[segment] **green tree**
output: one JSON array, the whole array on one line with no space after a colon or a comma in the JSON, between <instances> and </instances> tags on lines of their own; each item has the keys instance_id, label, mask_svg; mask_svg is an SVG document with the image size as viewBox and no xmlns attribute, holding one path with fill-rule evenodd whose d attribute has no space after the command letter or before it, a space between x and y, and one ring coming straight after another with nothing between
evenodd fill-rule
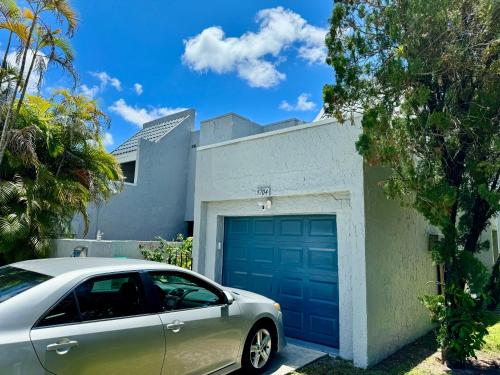
<instances>
[{"instance_id":1,"label":"green tree","mask_svg":"<svg viewBox=\"0 0 500 375\"><path fill-rule=\"evenodd\" d=\"M443 236L433 251L434 261L445 266L444 296L426 296L424 301L439 324L438 340L446 360L454 364L462 364L482 345L485 332L483 313L487 304L498 304L498 277L488 280L487 272L475 255L488 245L480 242L480 235L499 211L500 167L499 111L500 91L500 2L493 0L346 0L335 2L326 42L328 49L327 63L334 68L335 82L324 86L325 111L342 122L350 119L354 112L362 113L362 134L357 143L357 149L368 163L388 166L393 174L385 183L387 194L416 209L441 231Z\"/></svg>"},{"instance_id":2,"label":"green tree","mask_svg":"<svg viewBox=\"0 0 500 375\"><path fill-rule=\"evenodd\" d=\"M0 135L0 164L2 163L9 136L9 131L15 122L21 108L27 89L33 78L34 69L39 72L38 84L39 88L48 64L57 64L77 78L72 66L73 54L68 42L60 35L61 29L53 28L53 24L66 25L66 35L72 36L77 25L77 17L68 0L25 0L27 6L21 13L14 0L0 0L0 13L6 20L0 24L0 28L9 31L8 47L3 59L2 81L5 74L9 72L6 68L8 53L11 47L12 38L13 34L19 39L18 52L19 68L12 85L8 84L3 100L1 118L2 127ZM50 49L47 55L42 52L46 49Z\"/></svg>"},{"instance_id":3,"label":"green tree","mask_svg":"<svg viewBox=\"0 0 500 375\"><path fill-rule=\"evenodd\" d=\"M59 236L69 229L69 223L76 213L82 214L87 225L87 204L109 199L113 193L120 190L123 179L119 165L113 156L107 153L101 141L101 133L108 125L108 119L97 107L95 101L78 95L73 95L66 91L59 91L49 100L34 96L28 97L21 107L7 144L4 163L0 166L0 256L7 262L46 255L50 239Z\"/></svg>"}]
</instances>

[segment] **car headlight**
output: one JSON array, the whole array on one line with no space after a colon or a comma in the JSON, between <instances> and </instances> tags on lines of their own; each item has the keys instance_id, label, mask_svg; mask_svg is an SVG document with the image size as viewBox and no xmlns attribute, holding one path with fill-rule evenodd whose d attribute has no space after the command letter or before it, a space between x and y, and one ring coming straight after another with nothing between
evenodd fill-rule
<instances>
[{"instance_id":1,"label":"car headlight","mask_svg":"<svg viewBox=\"0 0 500 375\"><path fill-rule=\"evenodd\" d=\"M281 311L281 308L279 303L274 303L273 307L274 305L274 307L277 311Z\"/></svg>"}]
</instances>

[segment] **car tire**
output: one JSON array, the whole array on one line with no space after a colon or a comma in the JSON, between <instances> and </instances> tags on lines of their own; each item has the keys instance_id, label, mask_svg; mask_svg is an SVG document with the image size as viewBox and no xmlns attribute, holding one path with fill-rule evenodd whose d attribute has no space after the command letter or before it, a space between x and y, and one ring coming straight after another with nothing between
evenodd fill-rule
<instances>
[{"instance_id":1,"label":"car tire","mask_svg":"<svg viewBox=\"0 0 500 375\"><path fill-rule=\"evenodd\" d=\"M256 324L250 331L245 342L244 349L242 356L242 369L244 374L262 374L269 366L276 350L277 344L276 339L275 330L270 327L269 324Z\"/></svg>"}]
</instances>

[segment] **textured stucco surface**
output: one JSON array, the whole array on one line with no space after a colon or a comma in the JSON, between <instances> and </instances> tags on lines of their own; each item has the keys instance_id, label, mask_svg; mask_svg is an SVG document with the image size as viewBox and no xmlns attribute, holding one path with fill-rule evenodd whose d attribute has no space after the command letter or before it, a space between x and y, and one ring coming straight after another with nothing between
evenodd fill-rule
<instances>
[{"instance_id":1,"label":"textured stucco surface","mask_svg":"<svg viewBox=\"0 0 500 375\"><path fill-rule=\"evenodd\" d=\"M104 203L98 207L89 207L91 226L86 238L95 239L98 230L104 233L102 238L108 240L152 240L157 236L161 236L168 240L175 238L178 233L186 234L187 226L185 220L188 191L189 157L191 152L192 131L194 127L194 113L158 142L151 142L143 139L139 140L136 165L137 171L137 179L134 184L125 184L123 191L112 197L108 203ZM78 237L83 238L83 226L81 220L75 220L73 227Z\"/></svg>"},{"instance_id":2,"label":"textured stucco surface","mask_svg":"<svg viewBox=\"0 0 500 375\"><path fill-rule=\"evenodd\" d=\"M365 166L364 192L366 227L365 231L366 241L366 271L368 323L368 356L369 364L374 364L432 329L428 313L418 300L419 296L436 293L436 269L432 264L431 254L428 250L428 234L429 226L422 216L412 209L402 208L397 201L387 199L379 183L387 176L382 169Z\"/></svg>"},{"instance_id":3,"label":"textured stucco surface","mask_svg":"<svg viewBox=\"0 0 500 375\"><path fill-rule=\"evenodd\" d=\"M367 340L364 247L363 176L362 160L355 151L354 143L359 134L359 126L340 125L327 120L313 124L296 126L292 128L265 133L234 141L198 149L196 170L194 247L194 269L214 279L220 281L222 268L223 217L228 216L244 216L298 214L336 214L338 223L340 319L340 356L353 359L358 366L367 366ZM256 194L257 186L271 186L272 194L272 208L263 212L257 205L260 200Z\"/></svg>"},{"instance_id":4,"label":"textured stucco surface","mask_svg":"<svg viewBox=\"0 0 500 375\"><path fill-rule=\"evenodd\" d=\"M199 146L200 136L200 130L196 131L192 131L190 140L188 161L186 193L186 197L185 218L186 221L194 221L194 204L195 182L196 165L197 147Z\"/></svg>"},{"instance_id":5,"label":"textured stucco surface","mask_svg":"<svg viewBox=\"0 0 500 375\"><path fill-rule=\"evenodd\" d=\"M259 133L262 131L262 127L258 124L253 122L252 121L234 113L229 113L212 119L206 120L201 122L200 137L200 145L208 145Z\"/></svg>"}]
</instances>

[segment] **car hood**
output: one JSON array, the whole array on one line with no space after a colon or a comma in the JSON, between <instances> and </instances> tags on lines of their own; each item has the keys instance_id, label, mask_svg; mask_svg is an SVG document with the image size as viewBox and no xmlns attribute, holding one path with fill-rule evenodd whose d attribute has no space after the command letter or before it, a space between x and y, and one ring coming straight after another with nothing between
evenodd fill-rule
<instances>
[{"instance_id":1,"label":"car hood","mask_svg":"<svg viewBox=\"0 0 500 375\"><path fill-rule=\"evenodd\" d=\"M230 292L234 294L236 299L242 299L246 301L265 302L269 303L273 303L276 302L264 296L248 291L240 289L226 287L225 290Z\"/></svg>"}]
</instances>

